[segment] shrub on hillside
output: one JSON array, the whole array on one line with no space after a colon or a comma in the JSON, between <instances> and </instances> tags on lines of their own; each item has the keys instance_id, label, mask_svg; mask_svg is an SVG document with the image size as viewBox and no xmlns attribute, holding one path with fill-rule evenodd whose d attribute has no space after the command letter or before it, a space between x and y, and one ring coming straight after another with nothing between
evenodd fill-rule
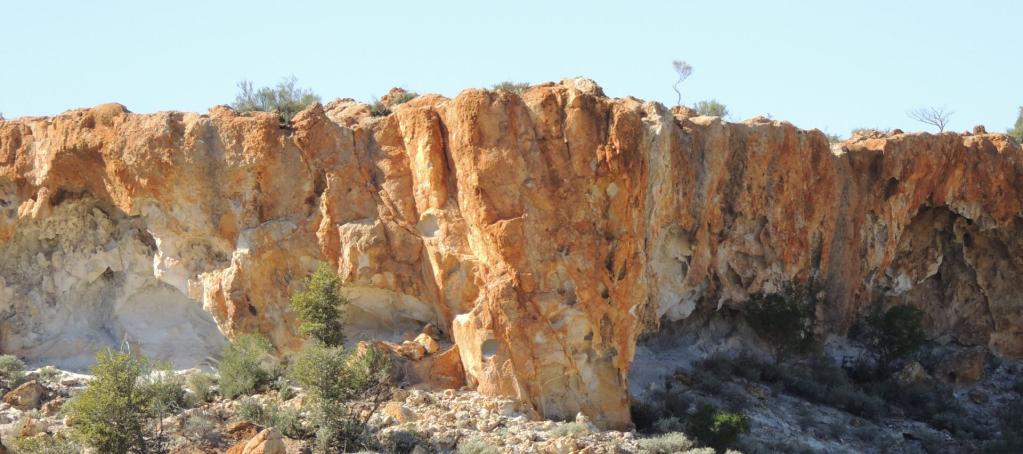
<instances>
[{"instance_id":1,"label":"shrub on hillside","mask_svg":"<svg viewBox=\"0 0 1023 454\"><path fill-rule=\"evenodd\" d=\"M351 354L339 346L333 347L314 342L306 345L295 360L291 372L292 377L307 391L310 404L312 422L316 429L317 448L323 452L335 452L342 449L371 448L374 444L374 439L367 426L365 417L349 403L356 399L376 404L382 402L388 395L389 387L385 384L391 367L386 356L370 348Z\"/></svg>"},{"instance_id":2,"label":"shrub on hillside","mask_svg":"<svg viewBox=\"0 0 1023 454\"><path fill-rule=\"evenodd\" d=\"M813 286L791 287L780 293L758 294L752 296L745 304L743 310L747 322L760 337L771 343L780 354L785 355L797 353L807 353L816 347L817 341L815 332L817 300Z\"/></svg>"},{"instance_id":3,"label":"shrub on hillside","mask_svg":"<svg viewBox=\"0 0 1023 454\"><path fill-rule=\"evenodd\" d=\"M727 107L723 104L713 99L696 102L694 109L698 115L705 116L711 116L724 117L728 115Z\"/></svg>"},{"instance_id":4,"label":"shrub on hillside","mask_svg":"<svg viewBox=\"0 0 1023 454\"><path fill-rule=\"evenodd\" d=\"M259 335L246 334L238 337L225 347L218 368L221 394L227 398L233 398L245 394L250 394L270 382L276 365L276 361L271 354L271 346L267 339Z\"/></svg>"},{"instance_id":5,"label":"shrub on hillside","mask_svg":"<svg viewBox=\"0 0 1023 454\"><path fill-rule=\"evenodd\" d=\"M336 272L329 266L325 264L321 264L314 274L306 280L304 289L292 295L291 300L291 306L298 316L301 334L316 340L328 346L339 346L343 344L344 340L342 320L344 316L344 308L350 303L342 292L342 283Z\"/></svg>"},{"instance_id":6,"label":"shrub on hillside","mask_svg":"<svg viewBox=\"0 0 1023 454\"><path fill-rule=\"evenodd\" d=\"M671 432L647 438L642 438L636 441L642 452L652 454L672 454L685 452L694 448L696 444L683 433L679 432Z\"/></svg>"},{"instance_id":7,"label":"shrub on hillside","mask_svg":"<svg viewBox=\"0 0 1023 454\"><path fill-rule=\"evenodd\" d=\"M42 434L34 436L18 436L12 439L6 441L6 447L11 454L81 454L82 448L74 439L63 432L60 432L52 435L46 434Z\"/></svg>"},{"instance_id":8,"label":"shrub on hillside","mask_svg":"<svg viewBox=\"0 0 1023 454\"><path fill-rule=\"evenodd\" d=\"M382 437L381 444L385 452L399 454L409 454L414 452L415 448L423 442L423 436L414 430L397 430L389 433Z\"/></svg>"},{"instance_id":9,"label":"shrub on hillside","mask_svg":"<svg viewBox=\"0 0 1023 454\"><path fill-rule=\"evenodd\" d=\"M859 326L857 336L876 352L881 369L886 370L892 361L906 356L917 350L926 339L922 326L923 312L919 309L910 305L902 304L893 306L882 312L879 307L874 309Z\"/></svg>"},{"instance_id":10,"label":"shrub on hillside","mask_svg":"<svg viewBox=\"0 0 1023 454\"><path fill-rule=\"evenodd\" d=\"M238 403L236 414L243 419L264 427L274 427L285 436L293 438L302 438L307 435L301 421L301 414L299 409L284 405L279 401L272 401L265 405L250 397L240 399Z\"/></svg>"},{"instance_id":11,"label":"shrub on hillside","mask_svg":"<svg viewBox=\"0 0 1023 454\"><path fill-rule=\"evenodd\" d=\"M182 405L185 392L171 372L164 370L154 371L145 357L137 358L128 353L108 350L97 353L96 362L91 371L93 377L82 391L70 399L64 407L69 423L80 441L98 451L115 453L160 451L163 447L162 419L169 411Z\"/></svg>"},{"instance_id":12,"label":"shrub on hillside","mask_svg":"<svg viewBox=\"0 0 1023 454\"><path fill-rule=\"evenodd\" d=\"M55 367L51 366L46 366L39 369L38 374L38 380L49 383L56 381L60 374L60 373Z\"/></svg>"},{"instance_id":13,"label":"shrub on hillside","mask_svg":"<svg viewBox=\"0 0 1023 454\"><path fill-rule=\"evenodd\" d=\"M876 418L883 414L885 407L884 400L861 389L853 383L843 369L833 365L824 358L814 358L808 367L769 363L749 355L743 355L733 358L722 355L715 355L696 362L693 368L714 377L715 381L727 381L739 377L752 381L764 383L788 393L806 400L846 411L855 415L867 418ZM704 388L701 383L697 382L694 386Z\"/></svg>"},{"instance_id":14,"label":"shrub on hillside","mask_svg":"<svg viewBox=\"0 0 1023 454\"><path fill-rule=\"evenodd\" d=\"M370 105L370 114L375 117L390 115L393 107L403 104L419 96L416 92L405 92L401 92L389 97L385 97L386 101L375 98L372 101Z\"/></svg>"},{"instance_id":15,"label":"shrub on hillside","mask_svg":"<svg viewBox=\"0 0 1023 454\"><path fill-rule=\"evenodd\" d=\"M1015 122L1014 127L1008 130L1007 132L1010 136L1014 137L1017 143L1023 144L1023 107L1019 107L1019 114Z\"/></svg>"},{"instance_id":16,"label":"shrub on hillside","mask_svg":"<svg viewBox=\"0 0 1023 454\"><path fill-rule=\"evenodd\" d=\"M472 438L458 443L457 454L499 454L500 450L483 439L479 438Z\"/></svg>"},{"instance_id":17,"label":"shrub on hillside","mask_svg":"<svg viewBox=\"0 0 1023 454\"><path fill-rule=\"evenodd\" d=\"M24 379L25 375L25 363L18 358L12 355L0 355L0 382L9 387L13 387Z\"/></svg>"},{"instance_id":18,"label":"shrub on hillside","mask_svg":"<svg viewBox=\"0 0 1023 454\"><path fill-rule=\"evenodd\" d=\"M505 91L513 93L520 94L525 93L530 87L530 83L520 83L508 81L503 82L499 83L492 86L492 91Z\"/></svg>"},{"instance_id":19,"label":"shrub on hillside","mask_svg":"<svg viewBox=\"0 0 1023 454\"><path fill-rule=\"evenodd\" d=\"M193 406L197 406L206 403L211 402L215 397L214 385L216 384L216 378L210 374L201 372L188 375L186 382L186 388L189 393L189 397Z\"/></svg>"},{"instance_id":20,"label":"shrub on hillside","mask_svg":"<svg viewBox=\"0 0 1023 454\"><path fill-rule=\"evenodd\" d=\"M319 97L310 90L296 87L296 78L292 76L284 79L274 87L263 87L255 90L251 81L242 81L238 83L239 92L232 107L240 112L259 111L276 113L283 124L288 124L297 113L312 104L320 101Z\"/></svg>"},{"instance_id":21,"label":"shrub on hillside","mask_svg":"<svg viewBox=\"0 0 1023 454\"><path fill-rule=\"evenodd\" d=\"M745 414L731 412L720 412L710 404L704 403L688 421L688 433L696 437L698 441L720 452L724 451L735 443L740 435L746 433L750 430L750 420Z\"/></svg>"},{"instance_id":22,"label":"shrub on hillside","mask_svg":"<svg viewBox=\"0 0 1023 454\"><path fill-rule=\"evenodd\" d=\"M189 415L181 431L184 436L190 440L215 444L220 440L221 435L218 431L219 421L215 418L203 413Z\"/></svg>"},{"instance_id":23,"label":"shrub on hillside","mask_svg":"<svg viewBox=\"0 0 1023 454\"><path fill-rule=\"evenodd\" d=\"M577 422L567 422L565 423L559 424L550 430L550 434L554 437L577 436L585 433L589 431L589 429L585 424Z\"/></svg>"}]
</instances>

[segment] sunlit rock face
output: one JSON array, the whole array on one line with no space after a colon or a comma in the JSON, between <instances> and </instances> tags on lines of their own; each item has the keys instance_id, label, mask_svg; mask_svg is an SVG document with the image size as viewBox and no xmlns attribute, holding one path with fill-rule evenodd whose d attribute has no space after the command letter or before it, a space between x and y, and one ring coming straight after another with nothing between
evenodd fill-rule
<instances>
[{"instance_id":1,"label":"sunlit rock face","mask_svg":"<svg viewBox=\"0 0 1023 454\"><path fill-rule=\"evenodd\" d=\"M842 334L871 302L916 304L926 312L926 326L933 339L985 346L1000 355L1023 356L1021 293L1012 286L1023 278L1022 150L1003 135L912 134L860 137L832 149L822 134L764 118L731 124L631 98L609 99L591 80L575 79L531 88L524 95L468 89L452 99L427 94L399 106L387 117L370 117L367 106L346 99L308 108L283 129L272 114L242 114L217 106L206 115L168 112L136 116L117 104L73 111L51 118L24 118L0 123L0 349L33 359L83 364L94 349L125 342L186 365L201 363L228 338L244 332L263 332L283 351L301 344L287 298L320 262L331 263L350 286L349 332L354 339L399 339L432 322L454 341L469 383L485 393L517 396L548 417L571 417L581 411L604 427L628 427L628 372L639 333L696 313L741 307L749 295L815 279L823 288L827 303L819 307L824 332Z\"/></svg>"}]
</instances>

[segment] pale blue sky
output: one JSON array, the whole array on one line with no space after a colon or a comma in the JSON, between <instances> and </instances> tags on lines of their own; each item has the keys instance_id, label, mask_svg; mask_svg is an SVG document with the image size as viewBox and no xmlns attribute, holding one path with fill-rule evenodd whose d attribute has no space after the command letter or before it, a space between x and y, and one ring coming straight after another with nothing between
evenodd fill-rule
<instances>
[{"instance_id":1,"label":"pale blue sky","mask_svg":"<svg viewBox=\"0 0 1023 454\"><path fill-rule=\"evenodd\" d=\"M291 73L327 100L339 97L364 99L384 94L392 86L453 96L462 88L488 86L503 80L539 82L581 75L595 79L611 97L631 96L674 104L672 59L687 59L696 69L684 86L685 103L714 97L728 106L736 120L766 113L805 128L818 128L845 136L854 127L924 129L906 117L906 110L925 105L943 105L955 111L950 127L961 131L979 123L999 132L1011 125L1023 100L1023 10L1017 1L857 1L853 2L677 1L519 1L503 4L483 1L337 2L178 1L96 1L4 2L0 21L0 110L9 118L24 115L52 115L68 109L116 101L136 112L183 110L205 112L209 106L232 102L238 79L251 79L258 85L272 84Z\"/></svg>"}]
</instances>

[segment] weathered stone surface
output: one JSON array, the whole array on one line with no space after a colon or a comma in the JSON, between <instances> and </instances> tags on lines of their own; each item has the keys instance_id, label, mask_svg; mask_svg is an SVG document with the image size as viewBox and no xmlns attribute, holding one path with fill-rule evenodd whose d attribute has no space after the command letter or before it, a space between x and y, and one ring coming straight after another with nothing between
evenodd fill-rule
<instances>
[{"instance_id":1,"label":"weathered stone surface","mask_svg":"<svg viewBox=\"0 0 1023 454\"><path fill-rule=\"evenodd\" d=\"M523 95L467 89L452 100L429 94L395 107L391 116L372 118L365 105L346 99L297 114L292 128L280 128L273 114L239 114L220 106L204 114L166 112L136 116L117 104L72 111L50 118L24 118L0 123L0 350L31 358L88 358L96 348L127 342L190 367L221 347L224 336L260 330L285 350L299 345L287 298L320 260L333 264L350 285L352 338L400 340L429 322L454 341L468 380L484 393L514 395L549 417L569 417L581 412L602 428L628 426L627 374L638 334L662 324L726 306L740 307L750 294L817 278L828 301L819 308L823 331L843 333L870 302L909 303L924 309L926 330L933 339L985 347L1002 356L1023 356L1023 320L1017 283L1023 278L1023 171L1020 147L1001 134L862 134L832 150L823 134L764 118L731 124L631 98L610 99L591 81L576 79L533 87Z\"/></svg>"},{"instance_id":2,"label":"weathered stone surface","mask_svg":"<svg viewBox=\"0 0 1023 454\"><path fill-rule=\"evenodd\" d=\"M3 397L3 402L10 404L13 407L23 411L28 410L38 409L41 403L41 399L47 390L36 381L32 380L23 384L8 392Z\"/></svg>"},{"instance_id":3,"label":"weathered stone surface","mask_svg":"<svg viewBox=\"0 0 1023 454\"><path fill-rule=\"evenodd\" d=\"M263 430L254 436L235 445L226 451L227 454L287 454L285 445L279 432L273 428L269 428Z\"/></svg>"}]
</instances>

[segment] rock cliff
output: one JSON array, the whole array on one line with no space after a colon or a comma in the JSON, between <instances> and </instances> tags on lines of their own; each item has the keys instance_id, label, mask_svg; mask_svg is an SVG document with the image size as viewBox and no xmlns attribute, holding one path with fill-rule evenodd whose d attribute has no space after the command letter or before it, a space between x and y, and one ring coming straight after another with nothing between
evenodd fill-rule
<instances>
[{"instance_id":1,"label":"rock cliff","mask_svg":"<svg viewBox=\"0 0 1023 454\"><path fill-rule=\"evenodd\" d=\"M204 363L231 335L261 331L284 351L299 343L287 298L321 260L336 265L353 300L349 321L353 338L398 339L430 322L455 342L468 380L482 393L516 396L549 417L571 417L580 411L606 427L628 426L628 373L638 334L701 312L741 307L748 295L814 279L823 289L826 303L818 308L824 334L843 334L870 302L909 302L925 310L927 331L934 340L987 347L1000 356L1023 357L1023 293L1014 286L1023 280L1023 150L1001 134L901 134L860 136L832 148L823 134L761 118L739 123L692 116L633 98L610 99L590 80L576 79L531 88L523 94L468 89L452 99L427 94L401 105L386 117L371 117L367 106L347 99L309 107L283 128L272 114L240 114L221 106L205 114L170 112L139 115L113 103L51 117L0 121L0 351L80 368L99 347L127 343L186 367Z\"/></svg>"}]
</instances>

